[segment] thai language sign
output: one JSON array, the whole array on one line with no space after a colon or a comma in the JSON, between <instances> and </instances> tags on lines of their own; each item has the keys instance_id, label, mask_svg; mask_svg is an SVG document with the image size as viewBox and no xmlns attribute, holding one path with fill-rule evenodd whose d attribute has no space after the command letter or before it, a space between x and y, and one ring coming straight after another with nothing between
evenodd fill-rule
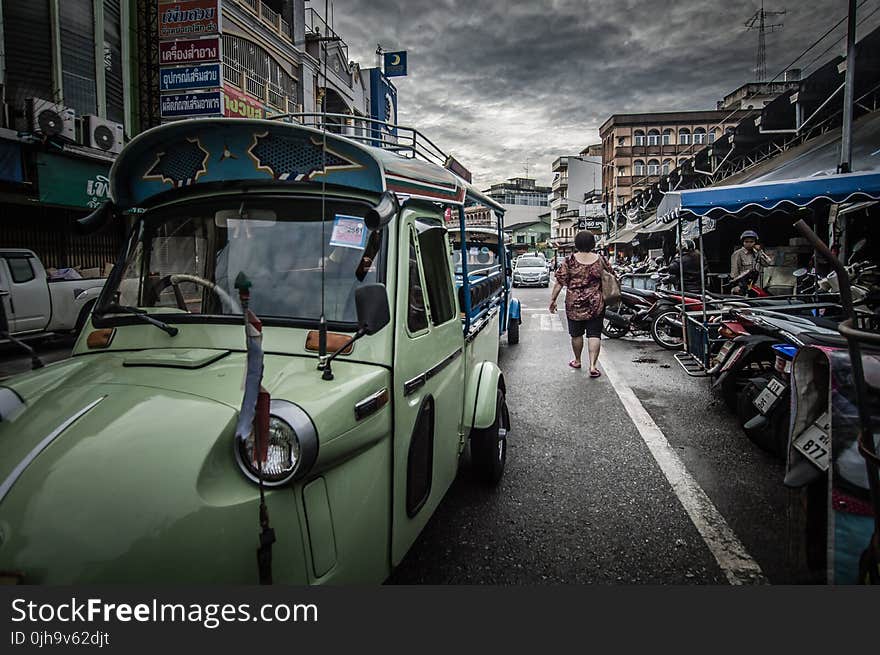
<instances>
[{"instance_id":1,"label":"thai language sign","mask_svg":"<svg viewBox=\"0 0 880 655\"><path fill-rule=\"evenodd\" d=\"M158 30L160 39L169 39L183 37L193 37L218 33L220 29L221 0L158 0Z\"/></svg>"},{"instance_id":2,"label":"thai language sign","mask_svg":"<svg viewBox=\"0 0 880 655\"><path fill-rule=\"evenodd\" d=\"M159 61L161 65L214 62L220 60L220 38L216 36L204 39L189 39L160 43Z\"/></svg>"},{"instance_id":3,"label":"thai language sign","mask_svg":"<svg viewBox=\"0 0 880 655\"><path fill-rule=\"evenodd\" d=\"M192 93L163 95L160 100L160 118L177 118L197 116L218 116L222 114L222 93L219 91Z\"/></svg>"},{"instance_id":4,"label":"thai language sign","mask_svg":"<svg viewBox=\"0 0 880 655\"><path fill-rule=\"evenodd\" d=\"M272 112L259 100L245 94L237 89L228 85L224 85L223 89L224 93L224 108L223 115L227 117L252 118L260 119L268 117Z\"/></svg>"},{"instance_id":5,"label":"thai language sign","mask_svg":"<svg viewBox=\"0 0 880 655\"><path fill-rule=\"evenodd\" d=\"M37 157L37 166L40 201L47 204L71 207L95 209L110 198L109 179L109 164L94 162L49 154L39 153Z\"/></svg>"},{"instance_id":6,"label":"thai language sign","mask_svg":"<svg viewBox=\"0 0 880 655\"><path fill-rule=\"evenodd\" d=\"M160 91L176 91L194 89L216 88L222 85L221 65L217 63L186 67L160 68Z\"/></svg>"}]
</instances>

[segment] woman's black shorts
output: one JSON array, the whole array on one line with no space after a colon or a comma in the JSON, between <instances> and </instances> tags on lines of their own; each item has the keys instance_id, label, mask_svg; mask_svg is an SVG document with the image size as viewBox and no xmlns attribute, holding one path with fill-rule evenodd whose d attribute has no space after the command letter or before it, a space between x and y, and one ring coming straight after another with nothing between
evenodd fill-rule
<instances>
[{"instance_id":1,"label":"woman's black shorts","mask_svg":"<svg viewBox=\"0 0 880 655\"><path fill-rule=\"evenodd\" d=\"M571 337L579 337L584 335L588 338L600 338L602 330L604 318L604 313L592 319L578 320L568 319L568 329Z\"/></svg>"}]
</instances>

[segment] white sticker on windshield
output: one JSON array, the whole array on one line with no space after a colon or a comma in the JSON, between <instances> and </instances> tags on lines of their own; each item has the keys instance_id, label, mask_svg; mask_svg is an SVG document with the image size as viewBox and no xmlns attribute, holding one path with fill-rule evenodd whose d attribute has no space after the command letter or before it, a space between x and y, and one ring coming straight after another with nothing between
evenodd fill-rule
<instances>
[{"instance_id":1,"label":"white sticker on windshield","mask_svg":"<svg viewBox=\"0 0 880 655\"><path fill-rule=\"evenodd\" d=\"M334 246L358 249L364 249L366 244L368 230L365 225L363 219L355 216L341 215L337 214L334 219L332 233L330 239L329 245Z\"/></svg>"}]
</instances>

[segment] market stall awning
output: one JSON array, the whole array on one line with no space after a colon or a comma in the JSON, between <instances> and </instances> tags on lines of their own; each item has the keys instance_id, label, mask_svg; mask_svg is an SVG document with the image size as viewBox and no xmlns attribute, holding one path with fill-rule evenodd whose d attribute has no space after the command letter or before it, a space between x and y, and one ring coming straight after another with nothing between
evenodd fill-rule
<instances>
[{"instance_id":1,"label":"market stall awning","mask_svg":"<svg viewBox=\"0 0 880 655\"><path fill-rule=\"evenodd\" d=\"M842 175L836 173L840 157L841 129L837 128L807 141L728 178L723 185L690 190L672 191L665 194L657 209L657 215L665 222L673 221L681 213L686 220L711 214L715 217L728 213L733 214L750 211L765 212L776 208L803 207L817 201L841 202L877 199L880 168L880 112L872 112L853 122L853 147L851 163L854 173Z\"/></svg>"},{"instance_id":2,"label":"market stall awning","mask_svg":"<svg viewBox=\"0 0 880 655\"><path fill-rule=\"evenodd\" d=\"M652 234L673 229L676 226L672 223L665 223L655 216L655 217L637 228L637 234Z\"/></svg>"},{"instance_id":3,"label":"market stall awning","mask_svg":"<svg viewBox=\"0 0 880 655\"><path fill-rule=\"evenodd\" d=\"M627 228L620 231L613 235L608 236L605 240L605 244L628 243L632 241L632 239L636 237L636 228Z\"/></svg>"},{"instance_id":4,"label":"market stall awning","mask_svg":"<svg viewBox=\"0 0 880 655\"><path fill-rule=\"evenodd\" d=\"M871 200L880 200L880 171L869 171L845 174L825 175L796 179L777 180L666 193L657 213L667 223L681 215L685 219L712 216L716 218L726 214L733 215L751 211L766 212L786 207L802 208L818 201L837 203Z\"/></svg>"}]
</instances>

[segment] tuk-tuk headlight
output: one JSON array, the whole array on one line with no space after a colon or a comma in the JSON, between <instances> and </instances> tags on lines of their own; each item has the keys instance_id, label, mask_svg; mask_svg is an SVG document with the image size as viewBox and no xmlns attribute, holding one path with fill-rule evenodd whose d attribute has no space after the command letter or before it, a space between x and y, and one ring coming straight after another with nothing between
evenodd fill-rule
<instances>
[{"instance_id":1,"label":"tuk-tuk headlight","mask_svg":"<svg viewBox=\"0 0 880 655\"><path fill-rule=\"evenodd\" d=\"M275 487L283 485L306 474L311 468L317 458L318 444L316 431L308 415L299 407L286 401L272 400L270 406L270 414L267 455L262 464L262 478L264 486ZM260 464L257 457L254 431L245 439L236 439L235 450L236 459L243 473L253 482L260 483Z\"/></svg>"}]
</instances>

